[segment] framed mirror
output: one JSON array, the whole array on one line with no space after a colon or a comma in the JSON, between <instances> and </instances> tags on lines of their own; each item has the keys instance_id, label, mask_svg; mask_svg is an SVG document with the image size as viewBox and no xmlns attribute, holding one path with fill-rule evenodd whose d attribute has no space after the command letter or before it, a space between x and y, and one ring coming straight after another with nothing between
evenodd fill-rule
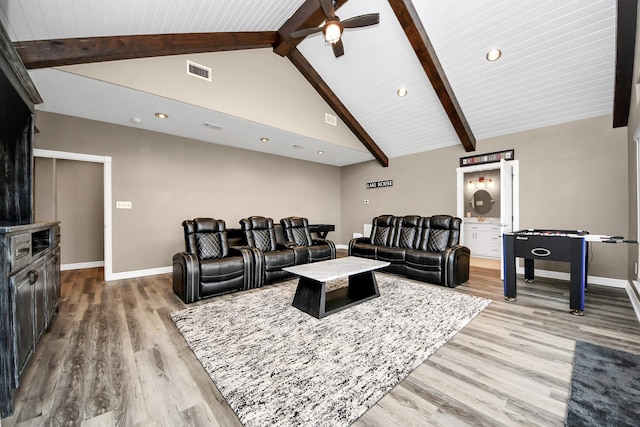
<instances>
[{"instance_id":1,"label":"framed mirror","mask_svg":"<svg viewBox=\"0 0 640 427\"><path fill-rule=\"evenodd\" d=\"M493 205L494 201L488 191L482 189L475 192L472 197L470 201L471 207L474 211L480 215L487 214L491 209Z\"/></svg>"}]
</instances>

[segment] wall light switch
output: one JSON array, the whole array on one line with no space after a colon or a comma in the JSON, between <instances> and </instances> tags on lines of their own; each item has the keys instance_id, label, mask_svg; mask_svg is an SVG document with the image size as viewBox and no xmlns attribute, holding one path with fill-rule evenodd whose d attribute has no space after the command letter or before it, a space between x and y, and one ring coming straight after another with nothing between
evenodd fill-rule
<instances>
[{"instance_id":1,"label":"wall light switch","mask_svg":"<svg viewBox=\"0 0 640 427\"><path fill-rule=\"evenodd\" d=\"M132 202L130 201L116 201L116 209L132 209Z\"/></svg>"}]
</instances>

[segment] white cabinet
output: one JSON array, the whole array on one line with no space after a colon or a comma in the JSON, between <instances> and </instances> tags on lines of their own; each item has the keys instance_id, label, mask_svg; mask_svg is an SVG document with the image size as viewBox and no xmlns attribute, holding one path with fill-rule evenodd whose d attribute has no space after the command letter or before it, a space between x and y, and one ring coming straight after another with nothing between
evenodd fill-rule
<instances>
[{"instance_id":1,"label":"white cabinet","mask_svg":"<svg viewBox=\"0 0 640 427\"><path fill-rule=\"evenodd\" d=\"M498 224L488 223L464 223L464 244L471 250L471 256L490 258L500 258L501 245L500 236L500 228Z\"/></svg>"}]
</instances>

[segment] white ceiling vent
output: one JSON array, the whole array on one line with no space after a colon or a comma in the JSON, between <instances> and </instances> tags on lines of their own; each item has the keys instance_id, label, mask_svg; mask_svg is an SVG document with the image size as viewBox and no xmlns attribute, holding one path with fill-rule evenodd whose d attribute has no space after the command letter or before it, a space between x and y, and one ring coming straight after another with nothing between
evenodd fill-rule
<instances>
[{"instance_id":1,"label":"white ceiling vent","mask_svg":"<svg viewBox=\"0 0 640 427\"><path fill-rule=\"evenodd\" d=\"M203 121L202 126L208 128L215 130L222 130L223 128L223 126L219 125L209 122L204 122Z\"/></svg>"},{"instance_id":2,"label":"white ceiling vent","mask_svg":"<svg viewBox=\"0 0 640 427\"><path fill-rule=\"evenodd\" d=\"M325 113L325 123L335 126L337 126L337 117L328 113Z\"/></svg>"},{"instance_id":3,"label":"white ceiling vent","mask_svg":"<svg viewBox=\"0 0 640 427\"><path fill-rule=\"evenodd\" d=\"M187 59L187 74L210 82L212 81L211 76L211 68L198 64Z\"/></svg>"}]
</instances>

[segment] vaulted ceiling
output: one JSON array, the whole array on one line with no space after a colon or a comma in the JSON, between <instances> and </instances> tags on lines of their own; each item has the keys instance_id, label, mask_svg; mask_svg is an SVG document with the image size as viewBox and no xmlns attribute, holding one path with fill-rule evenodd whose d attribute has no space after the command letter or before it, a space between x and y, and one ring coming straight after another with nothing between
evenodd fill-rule
<instances>
[{"instance_id":1,"label":"vaulted ceiling","mask_svg":"<svg viewBox=\"0 0 640 427\"><path fill-rule=\"evenodd\" d=\"M449 146L459 146L461 154L481 148L477 141L496 136L613 113L615 126L625 126L631 85L632 54L635 37L636 0L552 1L467 0L453 1L423 0L337 0L337 14L342 20L362 14L380 13L380 24L343 32L344 55L336 58L320 32L300 40L288 36L297 29L319 26L325 21L318 0L165 0L93 1L5 0L0 3L0 19L44 100L38 109L339 166L375 159L385 167L392 158ZM187 59L212 69L212 82L185 75ZM493 47L502 50L502 58L491 63L484 56ZM169 113L169 120L155 119L154 112ZM398 88L407 88L406 97L397 96ZM618 7L630 8L618 15Z\"/></svg>"}]
</instances>

